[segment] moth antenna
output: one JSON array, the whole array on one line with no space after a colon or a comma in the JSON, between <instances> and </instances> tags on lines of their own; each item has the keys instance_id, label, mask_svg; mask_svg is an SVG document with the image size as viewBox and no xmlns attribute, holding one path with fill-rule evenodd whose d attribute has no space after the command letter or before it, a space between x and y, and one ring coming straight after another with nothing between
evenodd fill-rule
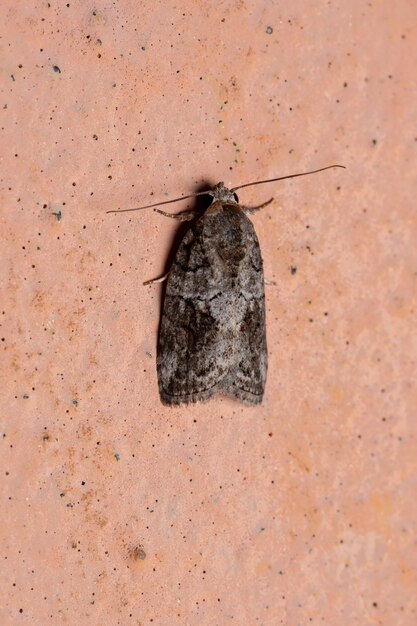
<instances>
[{"instance_id":1,"label":"moth antenna","mask_svg":"<svg viewBox=\"0 0 417 626\"><path fill-rule=\"evenodd\" d=\"M203 195L212 194L212 190L207 190L209 191L204 191L180 197L173 199L155 203L140 207L136 208L123 209L119 210L111 210L105 212L107 213L112 213L131 212L164 205L167 204L176 202L194 197Z\"/></svg>"},{"instance_id":2,"label":"moth antenna","mask_svg":"<svg viewBox=\"0 0 417 626\"><path fill-rule=\"evenodd\" d=\"M341 168L346 169L346 167L342 165L334 165L328 166L318 169L310 171L274 178L265 180L257 181L245 184L235 187L231 191L233 192L239 189L251 186L267 183L274 182L297 177L304 176L317 173L328 169L337 168Z\"/></svg>"}]
</instances>

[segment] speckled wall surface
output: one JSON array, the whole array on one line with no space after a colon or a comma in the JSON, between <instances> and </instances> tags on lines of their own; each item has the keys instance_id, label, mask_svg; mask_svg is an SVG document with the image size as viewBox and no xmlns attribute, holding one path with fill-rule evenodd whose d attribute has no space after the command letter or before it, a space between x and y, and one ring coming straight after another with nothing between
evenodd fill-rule
<instances>
[{"instance_id":1,"label":"speckled wall surface","mask_svg":"<svg viewBox=\"0 0 417 626\"><path fill-rule=\"evenodd\" d=\"M412 2L315 1L277 2L116 1L19 2L3 0L1 53L1 345L2 349L1 440L1 626L23 624L198 626L304 626L308 624L410 626L416 624L416 323L417 229L416 205L416 5ZM151 211L115 216L105 212L181 195L223 179L228 186L336 163L343 163L348 169L241 191L242 202L258 204L273 193L276 201L253 219L263 251L266 278L277 283L267 287L267 325L270 367L265 399L259 408L248 408L221 397L205 405L171 409L159 404L155 360L162 287L141 285L166 270L179 225Z\"/></svg>"}]
</instances>

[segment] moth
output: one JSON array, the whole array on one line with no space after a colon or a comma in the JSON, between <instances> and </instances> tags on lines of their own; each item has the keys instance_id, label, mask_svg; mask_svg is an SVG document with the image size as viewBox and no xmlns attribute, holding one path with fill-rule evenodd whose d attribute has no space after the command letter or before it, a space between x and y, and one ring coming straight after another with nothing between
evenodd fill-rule
<instances>
[{"instance_id":1,"label":"moth","mask_svg":"<svg viewBox=\"0 0 417 626\"><path fill-rule=\"evenodd\" d=\"M159 337L157 359L158 386L162 403L172 406L203 402L218 394L231 397L248 405L257 405L263 401L268 363L265 316L265 302L263 264L258 239L252 223L247 216L270 204L273 198L255 207L247 207L240 204L236 191L245 187L306 175L341 166L333 165L316 170L249 183L228 190L222 181L209 190L126 211L151 208L201 195L211 195L212 202L202 215L189 210L174 215L155 208L159 213L182 221L194 220L178 248L170 271L162 277L143 284L167 281Z\"/></svg>"}]
</instances>

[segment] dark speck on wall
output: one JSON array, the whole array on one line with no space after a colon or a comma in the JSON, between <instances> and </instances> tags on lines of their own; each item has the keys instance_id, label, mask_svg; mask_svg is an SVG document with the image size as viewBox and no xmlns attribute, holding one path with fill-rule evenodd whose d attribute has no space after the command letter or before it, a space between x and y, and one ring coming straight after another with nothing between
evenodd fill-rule
<instances>
[{"instance_id":1,"label":"dark speck on wall","mask_svg":"<svg viewBox=\"0 0 417 626\"><path fill-rule=\"evenodd\" d=\"M134 548L132 552L132 555L135 560L144 560L146 557L146 553L142 547L140 546L138 546Z\"/></svg>"},{"instance_id":2,"label":"dark speck on wall","mask_svg":"<svg viewBox=\"0 0 417 626\"><path fill-rule=\"evenodd\" d=\"M61 73L61 71L59 67L60 66L54 65L53 67L53 71L56 73Z\"/></svg>"},{"instance_id":3,"label":"dark speck on wall","mask_svg":"<svg viewBox=\"0 0 417 626\"><path fill-rule=\"evenodd\" d=\"M273 32L273 28L271 26L267 26L265 31L267 35L268 34L272 34Z\"/></svg>"}]
</instances>

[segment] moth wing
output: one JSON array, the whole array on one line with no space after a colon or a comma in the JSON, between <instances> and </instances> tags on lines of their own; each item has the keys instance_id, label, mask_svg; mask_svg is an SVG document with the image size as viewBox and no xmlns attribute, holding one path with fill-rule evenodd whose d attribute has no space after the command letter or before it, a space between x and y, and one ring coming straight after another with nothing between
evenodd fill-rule
<instances>
[{"instance_id":1,"label":"moth wing","mask_svg":"<svg viewBox=\"0 0 417 626\"><path fill-rule=\"evenodd\" d=\"M239 316L237 335L238 339L238 347L235 352L234 367L232 374L227 380L226 393L248 404L258 404L262 402L267 372L267 351L266 336L264 283L263 266L259 243L251 221L247 220L245 237L246 245L246 254L240 265L239 272L239 302L238 306Z\"/></svg>"},{"instance_id":2,"label":"moth wing","mask_svg":"<svg viewBox=\"0 0 417 626\"><path fill-rule=\"evenodd\" d=\"M232 348L221 323L212 313L213 302L224 297L221 286L223 267L217 258L211 254L203 235L205 215L187 231L179 247L168 279L161 323L157 364L159 388L161 399L165 404L172 405L185 404L206 400L216 393L221 382L233 364Z\"/></svg>"}]
</instances>

